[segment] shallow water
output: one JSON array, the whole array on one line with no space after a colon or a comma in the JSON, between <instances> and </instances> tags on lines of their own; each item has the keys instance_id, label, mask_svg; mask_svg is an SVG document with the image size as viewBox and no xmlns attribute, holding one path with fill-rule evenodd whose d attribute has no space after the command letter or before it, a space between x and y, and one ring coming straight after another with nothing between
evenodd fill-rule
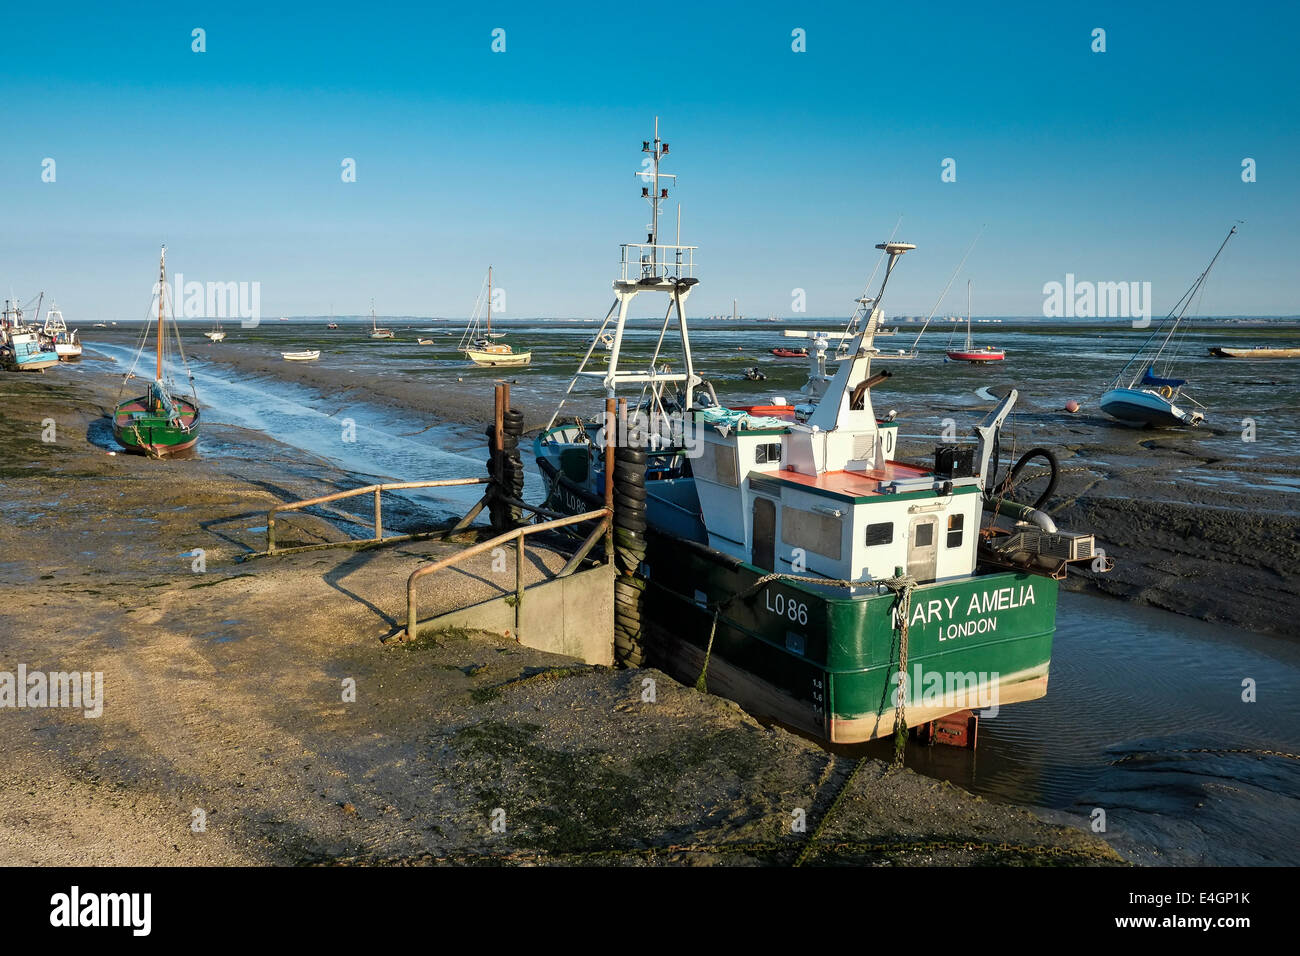
<instances>
[{"instance_id":1,"label":"shallow water","mask_svg":"<svg viewBox=\"0 0 1300 956\"><path fill-rule=\"evenodd\" d=\"M1236 864L1267 862L1300 863L1300 760L1261 752L1300 752L1300 645L1089 594L1061 593L1048 694L1042 699L1005 708L994 719L981 719L977 753L944 748L912 748L909 765L998 800L1060 809L1086 824L1097 807L1106 811L1107 836L1142 855L1153 846L1166 862ZM1243 702L1245 680L1254 681L1256 702Z\"/></svg>"}]
</instances>

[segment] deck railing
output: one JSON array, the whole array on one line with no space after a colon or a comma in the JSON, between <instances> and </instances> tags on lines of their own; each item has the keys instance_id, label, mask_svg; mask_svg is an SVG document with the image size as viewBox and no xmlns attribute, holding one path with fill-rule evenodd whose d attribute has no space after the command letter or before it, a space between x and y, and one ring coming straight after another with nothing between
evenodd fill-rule
<instances>
[{"instance_id":1,"label":"deck railing","mask_svg":"<svg viewBox=\"0 0 1300 956\"><path fill-rule=\"evenodd\" d=\"M653 244L622 244L621 248L621 281L639 281L647 279L692 278L695 270L694 253L698 247L688 246Z\"/></svg>"}]
</instances>

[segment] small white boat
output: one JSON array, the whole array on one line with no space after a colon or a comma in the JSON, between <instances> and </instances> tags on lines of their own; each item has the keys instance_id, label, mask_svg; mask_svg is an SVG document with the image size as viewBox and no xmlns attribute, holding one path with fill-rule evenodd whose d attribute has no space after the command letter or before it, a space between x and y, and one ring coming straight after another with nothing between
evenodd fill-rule
<instances>
[{"instance_id":1,"label":"small white boat","mask_svg":"<svg viewBox=\"0 0 1300 956\"><path fill-rule=\"evenodd\" d=\"M82 355L82 346L79 340L77 331L68 329L60 310L53 304L47 312L42 332L48 345L52 345L59 359L66 362L79 361Z\"/></svg>"},{"instance_id":2,"label":"small white boat","mask_svg":"<svg viewBox=\"0 0 1300 956\"><path fill-rule=\"evenodd\" d=\"M320 350L301 350L303 351L281 352L283 359L289 361L313 361L318 359L320 355Z\"/></svg>"},{"instance_id":3,"label":"small white boat","mask_svg":"<svg viewBox=\"0 0 1300 956\"><path fill-rule=\"evenodd\" d=\"M222 330L221 325L220 318L218 317L213 329L203 333L205 337L209 338L214 343L223 341L227 334Z\"/></svg>"},{"instance_id":4,"label":"small white boat","mask_svg":"<svg viewBox=\"0 0 1300 956\"><path fill-rule=\"evenodd\" d=\"M372 302L372 330L368 337L375 339L391 339L395 337L394 332L390 329L378 327L375 313L373 299Z\"/></svg>"},{"instance_id":5,"label":"small white boat","mask_svg":"<svg viewBox=\"0 0 1300 956\"><path fill-rule=\"evenodd\" d=\"M423 346L431 345L435 344L435 340L423 338L419 338L416 343Z\"/></svg>"}]
</instances>

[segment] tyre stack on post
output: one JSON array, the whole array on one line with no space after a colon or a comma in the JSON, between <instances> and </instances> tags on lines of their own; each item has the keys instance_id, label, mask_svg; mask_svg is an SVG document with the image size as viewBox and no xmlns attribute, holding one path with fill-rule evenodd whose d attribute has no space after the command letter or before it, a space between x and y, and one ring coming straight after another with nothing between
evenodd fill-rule
<instances>
[{"instance_id":1,"label":"tyre stack on post","mask_svg":"<svg viewBox=\"0 0 1300 956\"><path fill-rule=\"evenodd\" d=\"M496 389L495 424L484 430L489 442L490 455L487 464L488 472L492 479L492 491L488 506L492 528L499 533L522 524L521 508L506 503L505 498L521 500L524 486L524 473L519 447L519 441L523 431L523 412L509 407L509 386L499 382Z\"/></svg>"},{"instance_id":2,"label":"tyre stack on post","mask_svg":"<svg viewBox=\"0 0 1300 956\"><path fill-rule=\"evenodd\" d=\"M646 554L646 491L645 487L646 455L640 436L629 436L626 425L626 402L620 408L619 422L622 434L615 453L613 489L615 576L615 659L624 666L642 666L645 662L645 647L642 634L641 611L644 596L645 580L636 574Z\"/></svg>"}]
</instances>

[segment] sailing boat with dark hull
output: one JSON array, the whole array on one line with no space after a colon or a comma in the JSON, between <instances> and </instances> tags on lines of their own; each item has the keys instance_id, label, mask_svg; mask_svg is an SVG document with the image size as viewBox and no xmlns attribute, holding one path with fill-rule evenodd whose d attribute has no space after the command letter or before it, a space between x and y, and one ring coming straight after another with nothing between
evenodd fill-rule
<instances>
[{"instance_id":1,"label":"sailing boat with dark hull","mask_svg":"<svg viewBox=\"0 0 1300 956\"><path fill-rule=\"evenodd\" d=\"M155 378L146 393L119 403L113 413L114 438L128 451L157 458L168 457L194 448L198 442L200 425L200 408L193 390L190 397L183 397L173 391L174 385L165 379L166 323L165 245L160 257L156 338L156 361ZM135 378L134 369L144 351L150 329L147 324L134 365L123 383ZM183 364L184 355L180 348L179 330L176 330L176 341ZM193 388L193 377L190 373L189 380Z\"/></svg>"}]
</instances>

